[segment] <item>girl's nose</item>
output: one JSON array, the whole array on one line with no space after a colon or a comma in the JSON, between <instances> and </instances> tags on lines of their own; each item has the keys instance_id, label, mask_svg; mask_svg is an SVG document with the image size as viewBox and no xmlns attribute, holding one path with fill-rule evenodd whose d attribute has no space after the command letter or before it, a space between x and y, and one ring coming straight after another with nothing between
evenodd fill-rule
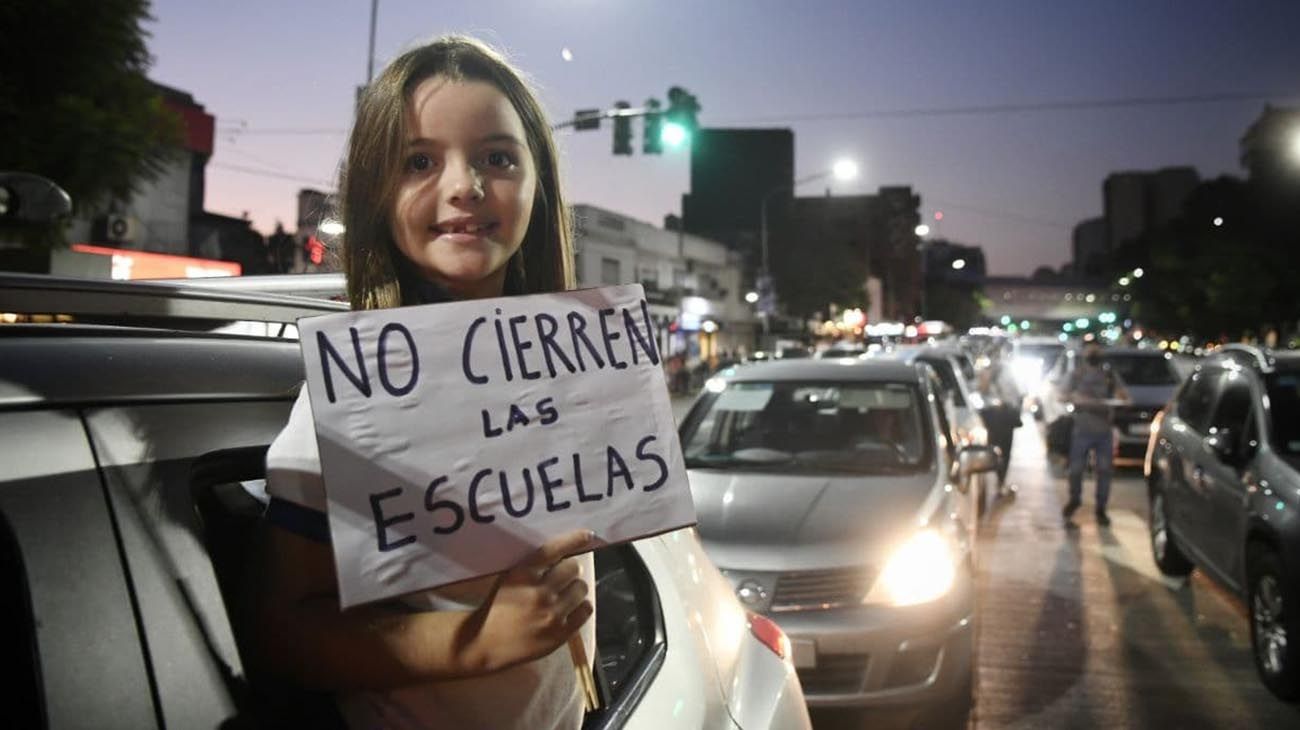
<instances>
[{"instance_id":1,"label":"girl's nose","mask_svg":"<svg viewBox=\"0 0 1300 730\"><path fill-rule=\"evenodd\" d=\"M474 165L466 163L450 165L444 174L444 181L450 202L478 201L484 197L483 183L481 175Z\"/></svg>"}]
</instances>

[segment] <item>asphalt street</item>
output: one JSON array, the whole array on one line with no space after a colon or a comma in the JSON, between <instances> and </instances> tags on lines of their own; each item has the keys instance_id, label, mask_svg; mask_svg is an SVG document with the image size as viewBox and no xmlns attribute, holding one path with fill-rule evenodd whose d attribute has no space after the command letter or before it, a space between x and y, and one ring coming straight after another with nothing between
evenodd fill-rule
<instances>
[{"instance_id":1,"label":"asphalt street","mask_svg":"<svg viewBox=\"0 0 1300 730\"><path fill-rule=\"evenodd\" d=\"M999 500L988 512L981 533L976 706L971 726L980 730L1046 728L1157 728L1161 730L1247 728L1300 728L1300 708L1276 700L1259 682L1252 661L1245 605L1196 572L1188 580L1161 576L1152 559L1147 535L1145 487L1139 469L1119 470L1112 488L1110 528L1099 528L1093 516L1094 483L1090 475L1085 485L1085 505L1075 516L1076 527L1066 529L1060 513L1068 492L1063 465L1047 459L1040 426L1027 417L1016 433L1009 481L1019 488L1016 498ZM679 419L687 410L689 399L673 398L673 412Z\"/></svg>"}]
</instances>

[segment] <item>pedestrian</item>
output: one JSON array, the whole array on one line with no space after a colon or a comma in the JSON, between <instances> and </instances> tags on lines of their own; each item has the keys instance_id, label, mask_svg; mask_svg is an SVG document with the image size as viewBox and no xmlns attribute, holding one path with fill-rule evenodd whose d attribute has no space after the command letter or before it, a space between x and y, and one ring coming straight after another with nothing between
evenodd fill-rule
<instances>
[{"instance_id":1,"label":"pedestrian","mask_svg":"<svg viewBox=\"0 0 1300 730\"><path fill-rule=\"evenodd\" d=\"M1089 454L1092 454L1096 478L1095 514L1098 525L1107 528L1110 524L1107 508L1112 472L1114 440L1112 421L1112 406L1130 400L1128 392L1121 381L1103 361L1101 346L1094 341L1085 346L1081 363L1076 367L1068 379L1062 396L1064 401L1072 404L1073 427L1068 462L1069 484L1069 499L1063 510L1063 518L1069 526L1074 514L1082 504L1082 484Z\"/></svg>"},{"instance_id":2,"label":"pedestrian","mask_svg":"<svg viewBox=\"0 0 1300 730\"><path fill-rule=\"evenodd\" d=\"M576 730L583 720L583 703L565 643L578 632L594 657L594 605L587 595L594 570L590 553L566 558L590 546L591 534L581 530L545 543L528 562L501 574L341 612L325 514L325 497L310 405L304 388L267 456L269 504L260 542L260 579L253 592L255 667L274 680L333 694L349 727L530 728ZM570 222L560 188L555 144L539 103L518 72L499 54L474 38L444 37L400 55L366 89L360 101L340 184L344 268L350 302L358 310L563 290L572 287Z\"/></svg>"},{"instance_id":3,"label":"pedestrian","mask_svg":"<svg viewBox=\"0 0 1300 730\"><path fill-rule=\"evenodd\" d=\"M1007 356L1011 347L1008 341L992 346L989 352L990 363L979 375L979 389L985 407L980 411L989 437L989 444L1000 451L997 472L998 485L997 490L998 496L1014 496L1017 491L1016 487L1006 483L1015 431L1022 424L1020 416L1023 398Z\"/></svg>"}]
</instances>

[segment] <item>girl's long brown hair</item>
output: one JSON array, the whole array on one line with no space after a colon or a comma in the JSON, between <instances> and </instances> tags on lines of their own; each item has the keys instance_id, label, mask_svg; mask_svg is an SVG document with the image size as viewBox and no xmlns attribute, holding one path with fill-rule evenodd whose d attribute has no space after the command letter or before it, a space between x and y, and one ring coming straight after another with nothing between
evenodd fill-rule
<instances>
[{"instance_id":1,"label":"girl's long brown hair","mask_svg":"<svg viewBox=\"0 0 1300 730\"><path fill-rule=\"evenodd\" d=\"M340 213L344 227L342 257L350 301L354 309L374 309L417 303L414 291L403 291L399 267L408 266L393 241L391 219L407 136L405 104L417 85L429 77L440 76L452 81L478 81L491 84L506 96L521 119L539 179L529 224L520 249L508 263L505 294L519 294L561 291L573 287L571 217L561 192L554 141L538 100L522 76L501 55L477 39L450 35L405 53L393 61L362 94L348 147L348 155L340 177Z\"/></svg>"}]
</instances>

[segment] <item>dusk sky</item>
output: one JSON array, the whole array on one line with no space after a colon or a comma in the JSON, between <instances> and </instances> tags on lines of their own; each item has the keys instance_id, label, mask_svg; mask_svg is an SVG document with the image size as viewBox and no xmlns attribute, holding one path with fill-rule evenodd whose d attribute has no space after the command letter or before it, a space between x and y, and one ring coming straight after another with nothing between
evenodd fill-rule
<instances>
[{"instance_id":1,"label":"dusk sky","mask_svg":"<svg viewBox=\"0 0 1300 730\"><path fill-rule=\"evenodd\" d=\"M440 33L474 34L501 48L534 79L553 122L570 117L574 110L659 98L674 84L688 88L701 102L700 124L709 127L786 127L795 131L797 177L821 172L840 156L854 158L862 170L857 182L833 185L833 194L861 194L883 185L911 185L922 197L922 215L945 214L936 233L955 241L984 246L991 273L1015 275L1069 260L1071 227L1102 212L1101 182L1109 172L1191 164L1204 178L1241 173L1237 141L1268 100L1279 106L1300 104L1300 2L1294 0L1003 2L568 0L446 2L379 0L375 69L402 51ZM191 93L217 121L216 151L207 168L206 208L235 216L247 211L259 231L295 227L295 195L300 186L330 190L346 141L357 86L365 82L370 0L226 2L155 0L150 24L153 79ZM640 122L636 156L612 156L610 127L559 136L570 202L597 205L660 225L689 188L689 163L682 154L639 155ZM970 113L879 114L907 110L953 110L1061 102L1234 96L1211 102ZM825 182L801 187L802 195L823 194Z\"/></svg>"}]
</instances>

